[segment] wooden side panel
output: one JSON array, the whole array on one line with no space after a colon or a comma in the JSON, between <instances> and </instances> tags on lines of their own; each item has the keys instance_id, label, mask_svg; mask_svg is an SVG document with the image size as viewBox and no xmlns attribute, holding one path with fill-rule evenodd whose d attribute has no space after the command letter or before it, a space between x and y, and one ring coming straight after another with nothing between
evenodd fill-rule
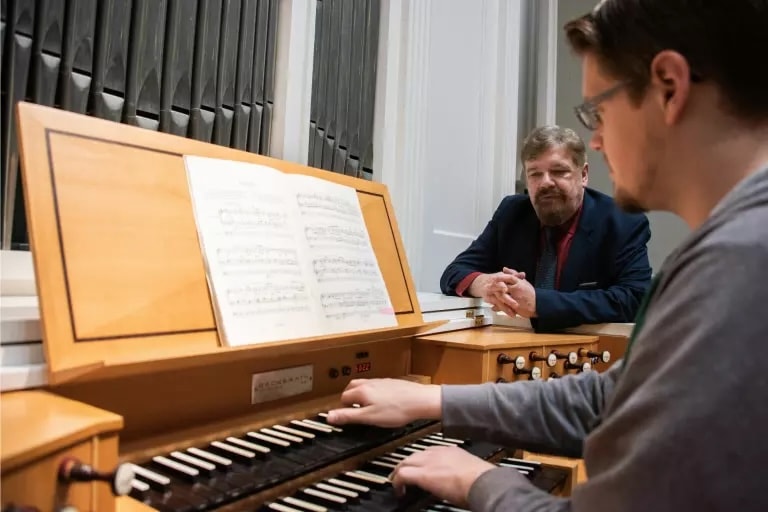
<instances>
[{"instance_id":1,"label":"wooden side panel","mask_svg":"<svg viewBox=\"0 0 768 512\"><path fill-rule=\"evenodd\" d=\"M9 503L37 507L41 510L58 510L67 503L81 510L114 511L114 499L108 484L102 482L88 483L59 483L57 477L59 465L65 458L72 457L101 471L112 472L118 463L118 430L122 425L122 418L112 413L40 391L20 391L4 394L0 400L2 411L2 464L1 494L3 507Z\"/></svg>"},{"instance_id":2,"label":"wooden side panel","mask_svg":"<svg viewBox=\"0 0 768 512\"><path fill-rule=\"evenodd\" d=\"M48 135L52 166L51 177L56 196L56 213L61 235L62 260L76 341L92 341L113 338L215 329L215 325L204 270L183 163L178 155L67 134L53 132Z\"/></svg>"},{"instance_id":3,"label":"wooden side panel","mask_svg":"<svg viewBox=\"0 0 768 512\"><path fill-rule=\"evenodd\" d=\"M454 384L471 384L486 381L485 377L487 370L487 354L480 351L473 351L433 345L416 340L412 347L412 373L427 375L431 377L432 383L439 384L449 383Z\"/></svg>"},{"instance_id":4,"label":"wooden side panel","mask_svg":"<svg viewBox=\"0 0 768 512\"><path fill-rule=\"evenodd\" d=\"M363 192L358 192L361 208L369 226L378 226L383 228L369 230L369 234L392 304L394 311L400 315L420 313L418 301L413 301L408 289L410 278L404 254L399 251L403 250L395 243L398 233L393 214L388 208L385 195L381 194L377 195Z\"/></svg>"},{"instance_id":5,"label":"wooden side panel","mask_svg":"<svg viewBox=\"0 0 768 512\"><path fill-rule=\"evenodd\" d=\"M601 335L597 344L597 352L607 351L610 352L610 362L607 364L600 362L595 366L598 371L604 371L610 367L610 365L624 357L629 341L627 337L621 336L607 336Z\"/></svg>"}]
</instances>

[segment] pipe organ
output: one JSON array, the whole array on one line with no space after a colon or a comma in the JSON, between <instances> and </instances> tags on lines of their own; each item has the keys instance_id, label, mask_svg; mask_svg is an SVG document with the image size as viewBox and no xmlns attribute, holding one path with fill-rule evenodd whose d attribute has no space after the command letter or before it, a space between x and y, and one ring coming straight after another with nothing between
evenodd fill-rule
<instances>
[{"instance_id":1,"label":"pipe organ","mask_svg":"<svg viewBox=\"0 0 768 512\"><path fill-rule=\"evenodd\" d=\"M21 102L16 113L36 289L39 331L44 357L44 377L33 390L21 385L2 394L2 509L9 511L135 511L272 510L280 512L340 510L443 510L447 505L413 488L397 497L386 477L399 460L432 445L456 445L498 464L516 468L540 488L552 493L564 493L567 471L515 457L514 447L493 446L480 440L447 438L437 422L420 421L395 429L354 426L336 427L325 422L325 412L339 404L339 395L351 378L396 377L429 381L429 369L411 359L431 343L417 336L438 326L424 321L387 191L383 185L202 142ZM222 344L194 221L183 161L185 154L263 164L287 173L301 173L354 187L396 320L396 326L232 347ZM465 380L537 378L532 369L540 368L542 378L570 370L558 359L553 371L530 353L544 354L548 343L538 343L534 349L496 343L493 351L467 350L478 363L479 373ZM597 350L590 337L557 345L559 351Z\"/></svg>"}]
</instances>

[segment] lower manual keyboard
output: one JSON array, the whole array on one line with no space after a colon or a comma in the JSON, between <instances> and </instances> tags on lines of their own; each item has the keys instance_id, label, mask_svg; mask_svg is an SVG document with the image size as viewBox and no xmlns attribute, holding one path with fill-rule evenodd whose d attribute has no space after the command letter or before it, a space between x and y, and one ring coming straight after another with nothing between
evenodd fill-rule
<instances>
[{"instance_id":1,"label":"lower manual keyboard","mask_svg":"<svg viewBox=\"0 0 768 512\"><path fill-rule=\"evenodd\" d=\"M438 501L422 490L414 488L408 489L402 497L396 495L388 477L398 462L413 452L425 449L433 443L461 446L474 455L488 460L498 456L504 450L488 443L448 438L437 432L368 461L355 470L345 471L303 487L292 493L267 502L260 508L259 512L399 512L413 511L456 512L463 510L447 503ZM541 466L538 462L508 458L503 458L496 464L516 469L528 478L539 488L548 492L554 492L563 486L568 476L566 471Z\"/></svg>"},{"instance_id":2,"label":"lower manual keyboard","mask_svg":"<svg viewBox=\"0 0 768 512\"><path fill-rule=\"evenodd\" d=\"M132 497L162 512L185 512L213 510L221 506L247 497L318 469L406 436L435 423L427 421L414 422L403 428L389 429L361 425L333 426L326 422L324 412L311 418L296 420L225 437L201 446L190 447L155 456L142 463L132 464L136 476L132 484Z\"/></svg>"}]
</instances>

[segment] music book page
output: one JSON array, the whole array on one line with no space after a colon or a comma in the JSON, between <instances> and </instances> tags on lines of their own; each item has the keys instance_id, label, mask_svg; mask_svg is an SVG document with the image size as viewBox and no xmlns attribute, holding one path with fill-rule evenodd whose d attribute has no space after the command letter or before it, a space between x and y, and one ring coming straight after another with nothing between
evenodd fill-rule
<instances>
[{"instance_id":1,"label":"music book page","mask_svg":"<svg viewBox=\"0 0 768 512\"><path fill-rule=\"evenodd\" d=\"M364 220L355 189L310 176L284 173L268 166L202 157L184 156L198 233L220 334L224 344L234 346L389 327L395 327L397 323Z\"/></svg>"}]
</instances>

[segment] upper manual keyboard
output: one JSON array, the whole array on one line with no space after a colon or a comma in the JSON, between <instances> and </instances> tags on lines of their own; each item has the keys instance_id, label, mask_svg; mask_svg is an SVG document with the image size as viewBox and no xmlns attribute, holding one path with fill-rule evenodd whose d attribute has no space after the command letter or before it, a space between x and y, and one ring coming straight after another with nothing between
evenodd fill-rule
<instances>
[{"instance_id":1,"label":"upper manual keyboard","mask_svg":"<svg viewBox=\"0 0 768 512\"><path fill-rule=\"evenodd\" d=\"M429 421L414 422L402 428L390 429L360 425L333 426L326 423L325 414L321 413L312 418L295 420L224 437L206 444L172 451L133 465L136 476L133 482L132 496L158 510L172 512L201 511L210 510L251 495L410 434L433 423Z\"/></svg>"}]
</instances>

